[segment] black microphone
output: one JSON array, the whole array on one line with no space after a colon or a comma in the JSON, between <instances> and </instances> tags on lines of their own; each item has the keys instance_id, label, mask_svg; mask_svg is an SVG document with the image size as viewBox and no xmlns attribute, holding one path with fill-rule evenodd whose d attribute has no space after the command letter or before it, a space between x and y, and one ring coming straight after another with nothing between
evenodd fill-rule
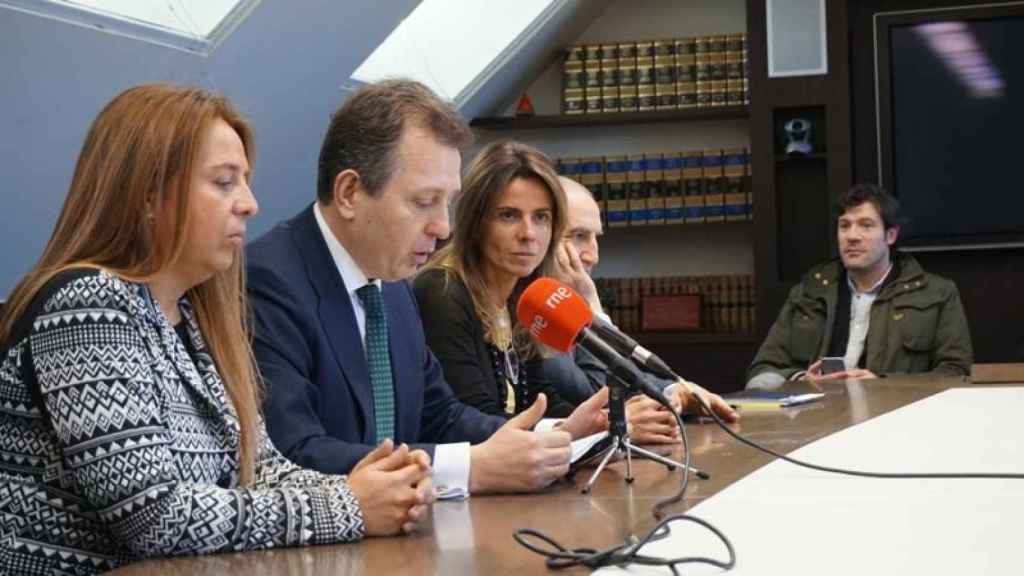
<instances>
[{"instance_id":1,"label":"black microphone","mask_svg":"<svg viewBox=\"0 0 1024 576\"><path fill-rule=\"evenodd\" d=\"M575 345L581 346L590 352L608 367L609 371L633 390L641 392L669 408L670 404L659 389L648 381L636 367L588 327L594 318L587 302L567 286L551 278L539 278L525 289L517 305L517 318L522 326L527 327L534 338L555 350L567 352Z\"/></svg>"},{"instance_id":2,"label":"black microphone","mask_svg":"<svg viewBox=\"0 0 1024 576\"><path fill-rule=\"evenodd\" d=\"M642 393L655 400L668 409L673 410L671 404L660 389L653 385L633 363L615 350L612 346L601 338L592 327L584 327L580 332L576 344L591 353L607 367L611 373L633 391Z\"/></svg>"},{"instance_id":3,"label":"black microphone","mask_svg":"<svg viewBox=\"0 0 1024 576\"><path fill-rule=\"evenodd\" d=\"M595 315L590 325L591 329L620 354L631 359L653 373L663 378L675 381L679 378L664 361L630 337L622 332L616 326Z\"/></svg>"}]
</instances>

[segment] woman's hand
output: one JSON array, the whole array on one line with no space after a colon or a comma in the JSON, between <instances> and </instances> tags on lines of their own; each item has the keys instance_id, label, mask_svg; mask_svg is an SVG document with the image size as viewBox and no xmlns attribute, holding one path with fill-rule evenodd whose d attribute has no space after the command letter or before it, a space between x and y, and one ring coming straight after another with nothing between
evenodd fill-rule
<instances>
[{"instance_id":1,"label":"woman's hand","mask_svg":"<svg viewBox=\"0 0 1024 576\"><path fill-rule=\"evenodd\" d=\"M414 530L418 522L426 516L428 506L434 501L429 454L421 450L411 451L405 443L396 449L390 439L386 439L358 463L348 477L349 486L359 501L363 514L367 535L393 535L402 532L408 533Z\"/></svg>"}]
</instances>

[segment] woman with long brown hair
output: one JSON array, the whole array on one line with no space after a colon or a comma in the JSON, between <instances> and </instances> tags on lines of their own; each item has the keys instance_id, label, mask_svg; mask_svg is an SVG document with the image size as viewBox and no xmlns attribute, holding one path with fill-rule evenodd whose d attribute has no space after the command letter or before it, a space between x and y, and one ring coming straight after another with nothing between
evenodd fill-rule
<instances>
[{"instance_id":1,"label":"woman with long brown hair","mask_svg":"<svg viewBox=\"0 0 1024 576\"><path fill-rule=\"evenodd\" d=\"M258 208L249 186L253 147L251 127L225 99L197 89L150 85L128 89L108 104L92 124L85 140L62 211L39 263L17 284L0 318L0 446L0 482L8 496L0 500L0 556L6 569L28 574L100 572L139 558L355 540L366 534L385 534L412 529L432 496L427 454L384 445L365 459L348 478L303 470L283 459L267 439L260 414L260 385L250 351L241 252L247 220Z\"/></svg>"},{"instance_id":2,"label":"woman with long brown hair","mask_svg":"<svg viewBox=\"0 0 1024 576\"><path fill-rule=\"evenodd\" d=\"M567 417L575 407L561 398L550 384L534 377L533 367L540 358L540 352L513 318L515 302L522 290L536 277L556 275L556 254L565 224L565 198L549 159L541 152L520 142L502 141L486 146L471 163L463 180L463 190L455 201L451 242L436 253L414 282L428 344L441 363L447 380L461 400L487 413L513 415L528 407L541 391L547 396L547 416Z\"/></svg>"},{"instance_id":3,"label":"woman with long brown hair","mask_svg":"<svg viewBox=\"0 0 1024 576\"><path fill-rule=\"evenodd\" d=\"M569 216L563 187L548 157L533 147L513 141L499 141L486 146L471 163L463 180L463 190L455 201L451 242L437 253L413 281L428 344L442 365L447 381L462 401L488 413L511 415L526 409L542 391L547 398L547 417L569 417L563 424L573 430L579 425L572 416L577 404L558 392L569 383L551 380L550 374L566 375L568 371L550 369L556 363L574 365L572 358L544 353L530 340L526 331L514 321L512 312L522 290L540 276L556 276L577 289L597 313L602 313L596 290L572 243L563 241ZM633 439L642 443L678 442L673 416L654 402L635 396L625 405ZM694 408L687 389L679 385L669 392L674 404ZM600 402L600 398L591 398L582 402Z\"/></svg>"}]
</instances>

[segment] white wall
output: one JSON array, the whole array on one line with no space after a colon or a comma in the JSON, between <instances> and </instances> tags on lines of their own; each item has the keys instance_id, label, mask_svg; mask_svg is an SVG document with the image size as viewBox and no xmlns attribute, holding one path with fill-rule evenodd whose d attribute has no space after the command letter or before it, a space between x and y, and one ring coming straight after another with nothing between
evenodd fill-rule
<instances>
[{"instance_id":1,"label":"white wall","mask_svg":"<svg viewBox=\"0 0 1024 576\"><path fill-rule=\"evenodd\" d=\"M710 224L695 226L664 226L607 230L601 245L601 263L595 272L597 276L616 277L730 274L753 274L753 230L749 224ZM720 147L749 146L749 132L746 120L709 121L506 131L478 131L479 147L495 139L509 138L533 144L553 157L626 154ZM627 41L746 32L745 0L621 0L614 2L575 40L576 44ZM538 114L559 114L561 94L561 61L555 61L542 73L527 91Z\"/></svg>"}]
</instances>

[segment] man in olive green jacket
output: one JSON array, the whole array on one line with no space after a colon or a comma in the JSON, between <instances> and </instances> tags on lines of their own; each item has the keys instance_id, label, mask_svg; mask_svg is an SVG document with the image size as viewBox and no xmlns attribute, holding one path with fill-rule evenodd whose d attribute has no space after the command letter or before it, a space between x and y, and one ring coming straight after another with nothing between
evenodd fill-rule
<instances>
[{"instance_id":1,"label":"man in olive green jacket","mask_svg":"<svg viewBox=\"0 0 1024 576\"><path fill-rule=\"evenodd\" d=\"M890 251L899 234L897 202L882 189L861 184L838 199L838 235L840 258L813 268L792 291L748 371L748 387L776 387L786 380L809 379L871 378L888 374L933 372L945 375L967 375L972 362L972 348L967 322L956 286L950 280L925 272L911 255ZM842 365L832 371L820 361L824 357L842 357Z\"/></svg>"}]
</instances>

